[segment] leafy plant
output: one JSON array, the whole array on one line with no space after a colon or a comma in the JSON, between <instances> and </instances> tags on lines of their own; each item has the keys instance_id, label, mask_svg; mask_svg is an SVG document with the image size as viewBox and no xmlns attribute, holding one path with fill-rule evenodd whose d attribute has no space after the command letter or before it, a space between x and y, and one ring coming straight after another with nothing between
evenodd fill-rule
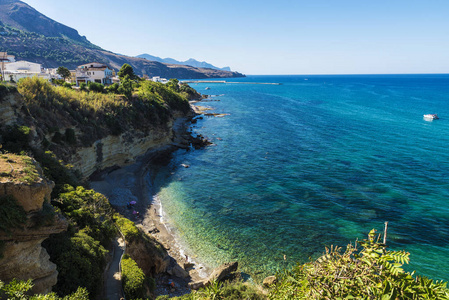
<instances>
[{"instance_id":1,"label":"leafy plant","mask_svg":"<svg viewBox=\"0 0 449 300\"><path fill-rule=\"evenodd\" d=\"M144 298L145 296L145 287L147 284L147 279L145 275L142 270L138 267L137 263L130 257L128 255L124 255L121 263L123 286L125 294L129 299Z\"/></svg>"},{"instance_id":2,"label":"leafy plant","mask_svg":"<svg viewBox=\"0 0 449 300\"><path fill-rule=\"evenodd\" d=\"M402 251L390 251L386 249L386 245L380 242L380 235L376 235L375 230L371 230L367 239L358 243L362 247L359 251L356 245L349 244L343 254L340 247L326 248L326 253L315 261L304 264L278 274L279 281L274 287L270 294L270 299L449 299L449 291L446 287L446 283L431 280L420 276L414 277L414 274L407 273L402 269L402 265L409 262L409 253Z\"/></svg>"},{"instance_id":3,"label":"leafy plant","mask_svg":"<svg viewBox=\"0 0 449 300\"><path fill-rule=\"evenodd\" d=\"M72 294L62 298L58 297L55 293L49 293L45 295L29 295L29 291L33 286L32 280L22 281L16 280L18 279L14 279L6 285L0 280L0 299L3 299L3 295L7 296L9 300L89 300L89 295L86 289L82 288L79 288Z\"/></svg>"}]
</instances>

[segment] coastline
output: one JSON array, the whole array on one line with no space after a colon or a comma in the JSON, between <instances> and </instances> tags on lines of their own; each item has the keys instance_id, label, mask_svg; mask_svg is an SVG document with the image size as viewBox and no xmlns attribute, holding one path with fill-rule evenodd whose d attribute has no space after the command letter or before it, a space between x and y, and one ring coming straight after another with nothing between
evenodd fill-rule
<instances>
[{"instance_id":1,"label":"coastline","mask_svg":"<svg viewBox=\"0 0 449 300\"><path fill-rule=\"evenodd\" d=\"M173 231L173 226L166 221L162 207L153 186L153 180L157 174L157 162L165 160L175 151L181 148L186 148L187 136L191 137L187 130L190 125L187 118L178 118L175 122L173 129L175 136L174 140L171 144L155 149L150 149L147 153L140 157L131 165L105 170L90 179L90 184L92 189L107 196L115 210L132 221L146 233L156 239L165 249L170 260L169 269L178 266L184 269L184 263L193 264L193 268L188 268L188 278L180 278L165 272L156 276L156 295L167 294L174 296L190 293L189 284L204 280L211 274L212 270L196 259L195 255L184 249ZM165 286L168 279L174 280L177 290L169 292ZM135 205L130 209L126 206L129 201L136 201ZM140 216L136 216L134 212L138 212ZM197 110L193 108L197 115Z\"/></svg>"}]
</instances>

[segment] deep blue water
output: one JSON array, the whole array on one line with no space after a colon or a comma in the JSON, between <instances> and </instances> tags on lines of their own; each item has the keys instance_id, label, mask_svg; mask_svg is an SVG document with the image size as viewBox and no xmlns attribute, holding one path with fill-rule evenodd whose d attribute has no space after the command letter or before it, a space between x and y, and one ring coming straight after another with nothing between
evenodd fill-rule
<instances>
[{"instance_id":1,"label":"deep blue water","mask_svg":"<svg viewBox=\"0 0 449 300\"><path fill-rule=\"evenodd\" d=\"M387 245L394 250L405 249L411 253L411 263L406 269L437 279L449 279L449 75L354 75L350 76L252 76L227 81L283 83L280 85L232 84L192 84L200 93L222 95L211 99L220 101L197 104L213 108L213 112L230 114L224 117L206 118L193 125L193 131L208 137L216 144L203 150L177 152L169 166L162 170L155 181L164 210L187 249L209 265L215 266L227 261L238 260L243 271L256 278L271 274L281 268L319 256L327 245L343 246L358 239L363 239L373 227L382 232L385 220L389 222ZM438 113L440 120L424 121L423 114ZM191 168L182 168L180 164L188 164Z\"/></svg>"}]
</instances>

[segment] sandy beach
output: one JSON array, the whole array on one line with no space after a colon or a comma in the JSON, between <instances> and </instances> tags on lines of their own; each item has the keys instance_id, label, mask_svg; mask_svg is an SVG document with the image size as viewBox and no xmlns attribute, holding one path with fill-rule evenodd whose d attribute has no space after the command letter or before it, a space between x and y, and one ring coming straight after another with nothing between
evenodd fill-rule
<instances>
[{"instance_id":1,"label":"sandy beach","mask_svg":"<svg viewBox=\"0 0 449 300\"><path fill-rule=\"evenodd\" d=\"M152 184L152 180L156 175L156 169L153 163L167 160L170 154L178 148L172 145L168 145L161 148L149 150L146 154L138 158L134 164L118 168L103 171L92 178L90 184L92 189L107 196L112 206L121 214L133 221L147 233L157 239L164 247L170 257L170 265L173 266L177 264L183 268L185 262L194 263L194 268L189 271L190 278L183 279L179 278L169 278L176 282L179 287L176 292L179 294L184 294L191 291L187 286L189 282L195 282L206 278L212 271L196 260L194 253L188 253L181 246L177 238L171 229L172 225L165 223L167 218L163 218L162 206L155 194ZM177 120L174 130L176 134L174 145L182 144L180 140L186 132L185 120ZM156 280L162 282L167 281L168 274L162 274ZM126 204L134 200L137 203L130 208ZM163 294L164 290L157 289L155 294Z\"/></svg>"}]
</instances>

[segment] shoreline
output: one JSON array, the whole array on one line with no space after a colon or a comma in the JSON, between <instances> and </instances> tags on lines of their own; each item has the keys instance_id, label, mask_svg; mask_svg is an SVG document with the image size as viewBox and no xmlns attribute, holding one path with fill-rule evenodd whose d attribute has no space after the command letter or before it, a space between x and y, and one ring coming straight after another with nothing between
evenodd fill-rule
<instances>
[{"instance_id":1,"label":"shoreline","mask_svg":"<svg viewBox=\"0 0 449 300\"><path fill-rule=\"evenodd\" d=\"M211 274L213 270L197 259L195 255L184 248L176 235L170 228L172 224L166 222L162 206L154 190L153 181L156 176L159 166L155 162L165 159L178 149L185 148L187 130L190 124L186 118L178 118L173 126L174 138L173 143L157 148L148 150L145 154L137 158L134 164L102 171L89 181L91 188L109 198L109 201L116 211L132 221L146 233L156 239L165 249L170 260L170 267L178 266L184 269L184 263L190 263L195 266L189 269L187 279L168 275L167 271L157 275L156 280L157 284L155 294L159 295L168 294L172 296L178 296L191 292L189 284L204 280ZM165 287L168 277L175 282L177 289L172 293ZM127 203L131 201L137 201L131 209L127 208ZM134 211L139 212L140 218L133 213Z\"/></svg>"}]
</instances>

